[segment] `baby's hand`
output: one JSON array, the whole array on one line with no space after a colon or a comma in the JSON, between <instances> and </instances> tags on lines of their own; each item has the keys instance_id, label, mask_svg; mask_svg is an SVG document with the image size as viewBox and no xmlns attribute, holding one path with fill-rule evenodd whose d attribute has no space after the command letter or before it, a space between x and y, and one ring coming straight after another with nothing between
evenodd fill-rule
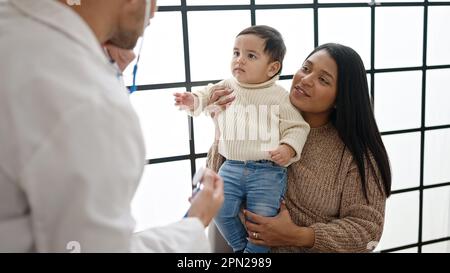
<instances>
[{"instance_id":1,"label":"baby's hand","mask_svg":"<svg viewBox=\"0 0 450 273\"><path fill-rule=\"evenodd\" d=\"M296 154L295 150L290 146L286 144L281 144L274 150L269 152L272 161L281 166L284 166L289 163L289 162Z\"/></svg>"},{"instance_id":2,"label":"baby's hand","mask_svg":"<svg viewBox=\"0 0 450 273\"><path fill-rule=\"evenodd\" d=\"M196 98L192 93L188 92L183 92L185 93L175 93L173 94L175 98L175 106L179 106L180 110L189 110L193 111L196 103Z\"/></svg>"}]
</instances>

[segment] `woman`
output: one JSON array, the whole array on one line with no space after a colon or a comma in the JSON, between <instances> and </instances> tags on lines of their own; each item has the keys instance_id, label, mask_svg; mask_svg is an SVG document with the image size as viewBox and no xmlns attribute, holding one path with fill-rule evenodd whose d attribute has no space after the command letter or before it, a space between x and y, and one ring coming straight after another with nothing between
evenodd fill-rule
<instances>
[{"instance_id":1,"label":"woman","mask_svg":"<svg viewBox=\"0 0 450 273\"><path fill-rule=\"evenodd\" d=\"M391 177L388 157L375 121L371 106L365 69L360 56L351 48L337 44L325 44L315 49L307 58L298 72L294 76L290 93L290 101L302 114L311 127L311 131L299 161L289 167L287 193L278 215L274 217L263 217L244 210L249 241L258 245L270 246L274 252L367 252L373 250L381 236L384 222L385 200L390 195ZM209 156L208 165L217 171L223 160L213 146ZM212 101L221 96L215 95Z\"/></svg>"}]
</instances>

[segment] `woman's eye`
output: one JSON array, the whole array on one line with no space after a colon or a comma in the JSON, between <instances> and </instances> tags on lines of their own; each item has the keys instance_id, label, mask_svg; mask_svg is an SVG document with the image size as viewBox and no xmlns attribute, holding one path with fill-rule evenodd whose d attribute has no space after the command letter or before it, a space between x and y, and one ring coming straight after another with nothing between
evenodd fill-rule
<instances>
[{"instance_id":1,"label":"woman's eye","mask_svg":"<svg viewBox=\"0 0 450 273\"><path fill-rule=\"evenodd\" d=\"M234 53L233 51L233 56L236 57L238 57L239 56L239 52L235 51Z\"/></svg>"},{"instance_id":2,"label":"woman's eye","mask_svg":"<svg viewBox=\"0 0 450 273\"><path fill-rule=\"evenodd\" d=\"M308 72L309 68L306 66L302 66L301 70L305 72Z\"/></svg>"},{"instance_id":3,"label":"woman's eye","mask_svg":"<svg viewBox=\"0 0 450 273\"><path fill-rule=\"evenodd\" d=\"M320 82L322 82L324 84L328 85L329 83L325 78L321 77L319 78Z\"/></svg>"},{"instance_id":4,"label":"woman's eye","mask_svg":"<svg viewBox=\"0 0 450 273\"><path fill-rule=\"evenodd\" d=\"M256 59L256 55L252 54L250 54L248 55L249 59Z\"/></svg>"}]
</instances>

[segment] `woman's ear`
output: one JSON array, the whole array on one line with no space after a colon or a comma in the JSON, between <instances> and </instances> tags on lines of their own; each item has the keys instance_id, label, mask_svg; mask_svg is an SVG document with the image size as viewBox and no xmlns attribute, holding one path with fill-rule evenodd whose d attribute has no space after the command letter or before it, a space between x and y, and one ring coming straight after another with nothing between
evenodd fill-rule
<instances>
[{"instance_id":1,"label":"woman's ear","mask_svg":"<svg viewBox=\"0 0 450 273\"><path fill-rule=\"evenodd\" d=\"M268 68L268 72L267 73L270 78L271 78L277 74L280 71L281 67L281 63L279 61L275 61L271 63L270 64Z\"/></svg>"}]
</instances>

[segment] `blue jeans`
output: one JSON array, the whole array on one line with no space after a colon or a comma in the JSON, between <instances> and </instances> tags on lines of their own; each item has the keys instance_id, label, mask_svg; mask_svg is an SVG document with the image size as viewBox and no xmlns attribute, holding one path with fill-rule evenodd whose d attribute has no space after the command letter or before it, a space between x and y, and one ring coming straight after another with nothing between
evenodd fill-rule
<instances>
[{"instance_id":1,"label":"blue jeans","mask_svg":"<svg viewBox=\"0 0 450 273\"><path fill-rule=\"evenodd\" d=\"M246 230L238 216L242 203L246 202L246 209L261 216L275 216L278 212L280 206L280 202L285 190L287 173L286 168L267 160L257 161L244 161L226 160L220 169L218 174L224 179L224 191L225 201L218 214L214 220L219 230L225 239L235 252L242 251L252 253L265 253L269 251L268 247L258 246L246 241L248 236Z\"/></svg>"}]
</instances>

